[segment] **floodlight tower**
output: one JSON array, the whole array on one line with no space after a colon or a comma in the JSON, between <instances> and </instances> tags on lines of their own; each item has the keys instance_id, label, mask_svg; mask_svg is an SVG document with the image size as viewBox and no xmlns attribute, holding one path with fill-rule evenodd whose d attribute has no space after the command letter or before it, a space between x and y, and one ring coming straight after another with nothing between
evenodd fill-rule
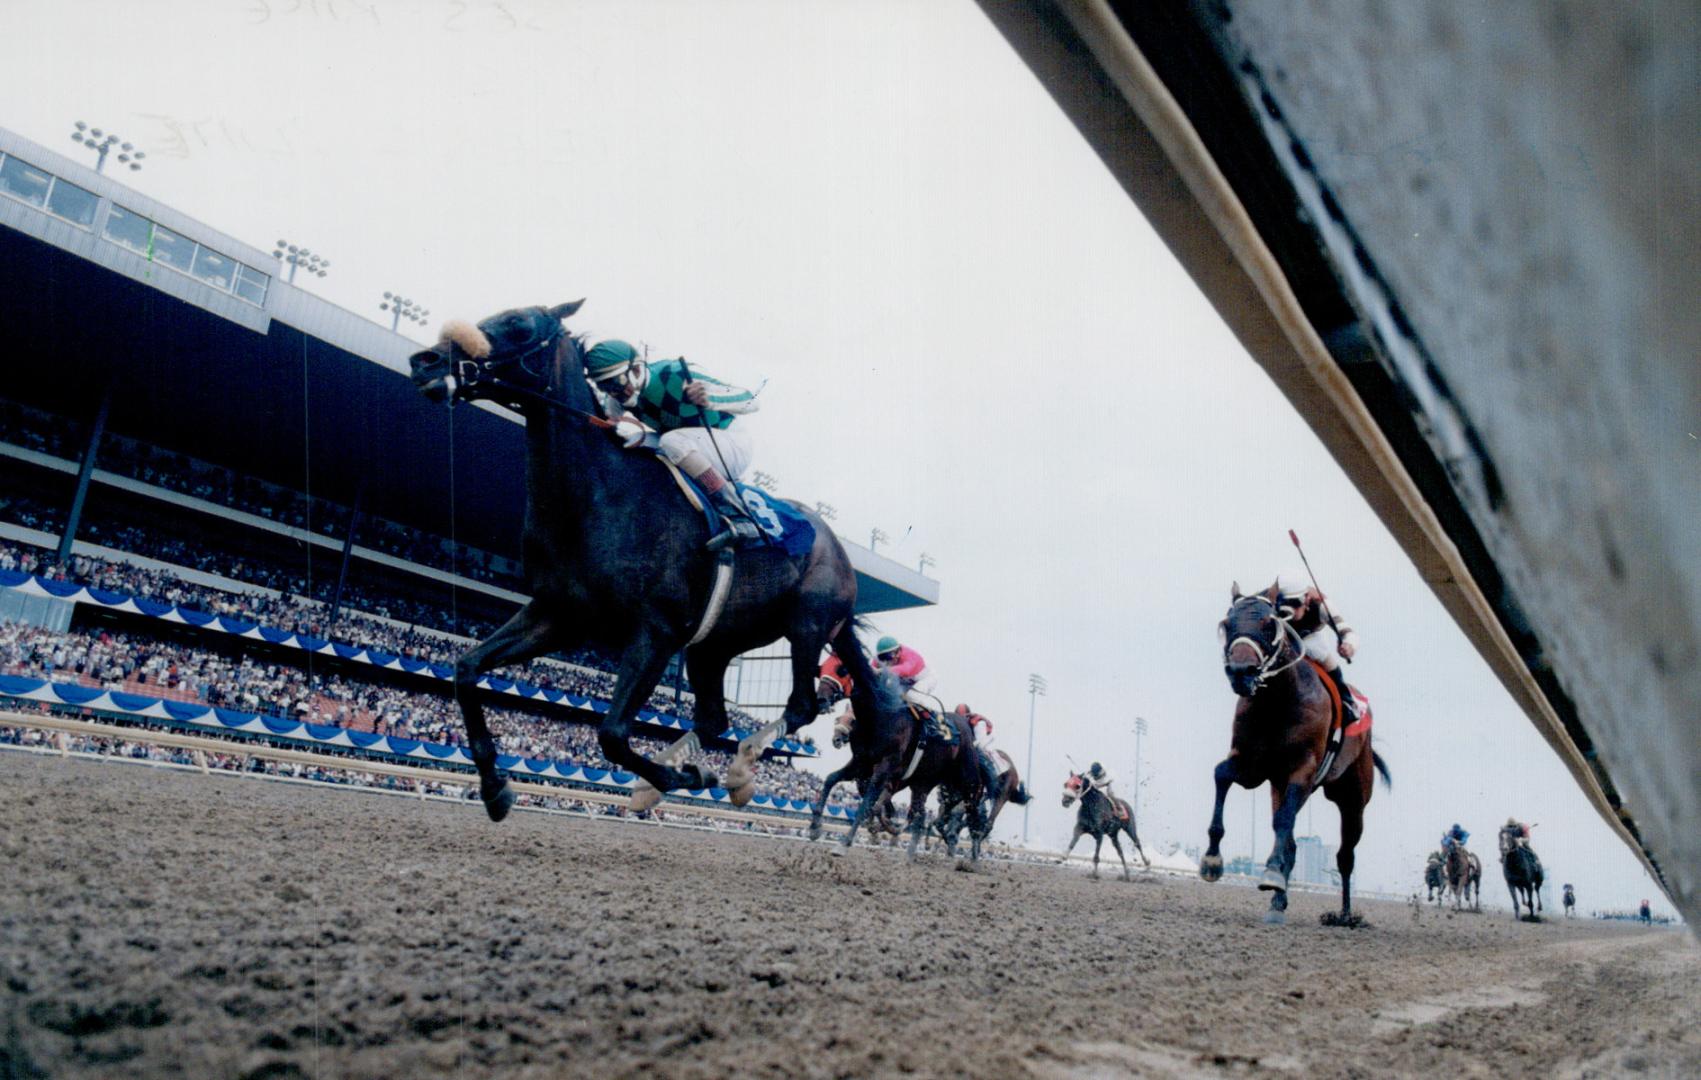
<instances>
[{"instance_id":1,"label":"floodlight tower","mask_svg":"<svg viewBox=\"0 0 1701 1080\"><path fill-rule=\"evenodd\" d=\"M102 173L109 153L116 145L118 149L117 162L128 166L131 171L140 171L143 167L140 160L147 155L115 133L91 126L80 120L75 122L71 139L97 154L96 173Z\"/></svg>"},{"instance_id":2,"label":"floodlight tower","mask_svg":"<svg viewBox=\"0 0 1701 1080\"><path fill-rule=\"evenodd\" d=\"M1034 782L1033 772L1035 705L1038 696L1045 696L1048 688L1046 679L1038 674L1029 674L1030 707L1030 721L1026 775L1030 783ZM1023 846L1027 846L1029 834L1029 812L1031 800L1023 808Z\"/></svg>"}]
</instances>

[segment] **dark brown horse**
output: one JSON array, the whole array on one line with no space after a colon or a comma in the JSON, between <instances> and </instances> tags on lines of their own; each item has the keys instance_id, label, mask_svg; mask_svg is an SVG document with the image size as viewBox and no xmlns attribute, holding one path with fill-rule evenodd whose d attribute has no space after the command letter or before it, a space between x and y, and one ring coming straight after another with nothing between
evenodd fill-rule
<instances>
[{"instance_id":1,"label":"dark brown horse","mask_svg":"<svg viewBox=\"0 0 1701 1080\"><path fill-rule=\"evenodd\" d=\"M825 643L836 638L847 645L857 580L846 553L825 523L801 508L815 530L813 546L795 559L774 544L740 552L719 617L705 635L702 625L716 576L716 556L704 549L711 531L703 515L688 505L662 461L652 454L625 450L609 433L585 378L581 342L562 326L583 302L508 310L473 325L450 324L438 345L411 356L412 378L426 398L447 403L482 398L513 407L526 417L526 507L522 545L532 599L489 638L468 651L456 663L454 683L487 813L498 822L508 814L515 797L496 767L497 751L475 683L480 673L558 650L594 644L620 657L615 690L599 731L600 748L612 765L635 773L658 792L713 785L716 779L697 765L673 763L729 728L722 687L730 659L783 637L790 643L794 682L781 720L744 740L726 782L736 802L747 801L754 790L753 761L781 730L793 732L815 718L815 663ZM653 762L630 748L630 725L672 657L683 649L696 697L694 729Z\"/></svg>"},{"instance_id":2,"label":"dark brown horse","mask_svg":"<svg viewBox=\"0 0 1701 1080\"><path fill-rule=\"evenodd\" d=\"M1426 902L1432 902L1439 905L1445 897L1447 885L1445 870L1445 859L1441 851L1434 851L1427 857L1424 877L1426 888Z\"/></svg>"},{"instance_id":3,"label":"dark brown horse","mask_svg":"<svg viewBox=\"0 0 1701 1080\"><path fill-rule=\"evenodd\" d=\"M1482 871L1480 859L1466 849L1462 843L1455 843L1448 846L1445 858L1445 869L1448 888L1454 900L1455 910L1462 910L1464 904L1471 903L1473 910L1481 911L1480 886Z\"/></svg>"},{"instance_id":4,"label":"dark brown horse","mask_svg":"<svg viewBox=\"0 0 1701 1080\"><path fill-rule=\"evenodd\" d=\"M1103 839L1109 837L1123 867L1122 880L1130 880L1130 872L1118 835L1125 832L1148 870L1151 865L1138 838L1132 809L1124 799L1110 797L1079 774L1071 773L1065 781L1061 805L1066 808L1079 799L1081 804L1077 814L1077 821L1072 838L1063 858L1067 860L1075 845L1083 835L1091 835L1095 841L1092 878L1099 878L1099 862Z\"/></svg>"},{"instance_id":5,"label":"dark brown horse","mask_svg":"<svg viewBox=\"0 0 1701 1080\"><path fill-rule=\"evenodd\" d=\"M991 750L990 754L993 765L990 771L998 778L996 784L984 797L989 810L983 808L983 840L990 835L1003 808L1009 804L1024 805L1031 799L1011 758L1001 750ZM942 791L940 812L937 829L949 853L954 855L960 835L968 826L968 809L959 801L951 801L949 806L945 805L950 794ZM980 748L979 753L985 755L989 752ZM983 769L983 779L987 771Z\"/></svg>"},{"instance_id":6,"label":"dark brown horse","mask_svg":"<svg viewBox=\"0 0 1701 1080\"><path fill-rule=\"evenodd\" d=\"M1528 838L1516 823L1501 828L1499 835L1500 854L1504 875L1512 900L1514 917L1539 922L1542 909L1540 893L1544 880L1544 872L1540 860L1528 845ZM1520 896L1523 903L1524 916L1520 916Z\"/></svg>"},{"instance_id":7,"label":"dark brown horse","mask_svg":"<svg viewBox=\"0 0 1701 1080\"><path fill-rule=\"evenodd\" d=\"M1351 879L1355 849L1363 830L1363 811L1371 796L1375 770L1389 783L1387 767L1372 750L1368 716L1349 730L1334 757L1328 753L1339 707L1319 668L1306 660L1299 634L1278 612L1274 586L1266 594L1244 595L1234 586L1231 607L1220 626L1225 672L1237 696L1229 755L1215 770L1215 804L1200 874L1208 882L1222 876L1223 807L1230 786L1235 783L1252 790L1269 781L1275 841L1259 887L1273 892L1266 922L1285 922L1288 878L1298 853L1292 830L1299 809L1319 786L1341 812L1341 841L1336 860L1342 883L1341 911L1323 917L1324 924L1358 926L1362 920L1351 912Z\"/></svg>"},{"instance_id":8,"label":"dark brown horse","mask_svg":"<svg viewBox=\"0 0 1701 1080\"><path fill-rule=\"evenodd\" d=\"M842 854L852 847L857 831L882 799L907 789L910 793L908 856L914 859L925 823L927 797L938 787L970 805L971 860L978 861L983 830L980 805L982 783L972 735L964 718L954 713L935 716L905 701L896 679L888 672L874 673L854 639L854 629L844 635L853 638L850 656L840 644L821 669L817 692L823 712L849 694L852 706L835 726L833 746L850 745L853 757L844 767L826 776L808 834L818 839L827 798L837 784L847 779L861 782L863 796L849 828L834 853ZM955 737L949 741L934 736L929 729L935 724L948 724Z\"/></svg>"}]
</instances>

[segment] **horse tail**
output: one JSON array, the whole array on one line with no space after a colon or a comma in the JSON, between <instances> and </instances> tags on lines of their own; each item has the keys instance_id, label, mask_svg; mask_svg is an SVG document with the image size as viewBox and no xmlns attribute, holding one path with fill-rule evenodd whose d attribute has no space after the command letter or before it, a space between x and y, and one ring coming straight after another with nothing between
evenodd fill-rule
<instances>
[{"instance_id":1,"label":"horse tail","mask_svg":"<svg viewBox=\"0 0 1701 1080\"><path fill-rule=\"evenodd\" d=\"M1385 761L1374 750L1371 753L1373 763L1375 768L1380 774L1385 786L1391 790L1392 785L1391 776Z\"/></svg>"}]
</instances>

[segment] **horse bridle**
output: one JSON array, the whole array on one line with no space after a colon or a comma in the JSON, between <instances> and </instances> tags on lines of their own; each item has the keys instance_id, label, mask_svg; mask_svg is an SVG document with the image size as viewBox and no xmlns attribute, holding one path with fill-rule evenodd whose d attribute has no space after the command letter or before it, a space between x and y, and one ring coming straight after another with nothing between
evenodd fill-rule
<instances>
[{"instance_id":1,"label":"horse bridle","mask_svg":"<svg viewBox=\"0 0 1701 1080\"><path fill-rule=\"evenodd\" d=\"M616 425L602 417L556 400L546 362L533 367L537 357L550 355L566 335L566 329L557 320L551 330L534 334L529 342L521 346L517 356L512 349L496 351L481 359L468 356L451 358L453 373L450 377L463 388L483 384L500 388L507 397L545 406L585 419L594 426L611 429ZM539 391L513 383L502 376L501 370L516 365L543 384L543 390ZM452 386L449 401L452 406L457 399Z\"/></svg>"},{"instance_id":2,"label":"horse bridle","mask_svg":"<svg viewBox=\"0 0 1701 1080\"><path fill-rule=\"evenodd\" d=\"M1231 606L1230 613L1241 604L1250 601L1259 602L1270 606L1278 624L1279 629L1275 641L1267 644L1247 635L1241 635L1226 643L1224 647L1225 660L1237 644L1244 643L1253 649L1259 660L1259 666L1255 681L1255 689L1264 686L1269 679L1297 665L1305 656L1303 639L1292 625L1290 620L1282 617L1279 608L1265 596L1249 595L1237 599ZM1294 639L1296 655L1293 660L1279 668L1271 669L1280 658L1288 634Z\"/></svg>"}]
</instances>

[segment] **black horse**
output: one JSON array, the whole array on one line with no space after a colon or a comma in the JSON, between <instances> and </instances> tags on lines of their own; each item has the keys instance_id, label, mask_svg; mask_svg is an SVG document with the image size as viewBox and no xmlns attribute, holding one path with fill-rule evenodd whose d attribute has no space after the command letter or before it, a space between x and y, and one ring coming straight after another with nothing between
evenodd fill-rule
<instances>
[{"instance_id":1,"label":"black horse","mask_svg":"<svg viewBox=\"0 0 1701 1080\"><path fill-rule=\"evenodd\" d=\"M1066 808L1080 800L1074 832L1063 859L1067 860L1075 845L1083 835L1091 835L1095 841L1092 877L1099 878L1099 862L1103 839L1109 836L1123 866L1123 880L1130 880L1130 871L1120 843L1119 835L1125 832L1148 870L1151 865L1138 838L1132 809L1125 800L1112 798L1078 774L1071 773L1065 782L1061 805Z\"/></svg>"},{"instance_id":2,"label":"black horse","mask_svg":"<svg viewBox=\"0 0 1701 1080\"><path fill-rule=\"evenodd\" d=\"M1568 883L1563 886L1562 898L1565 916L1569 918L1575 916L1575 910L1576 902L1574 889L1572 885Z\"/></svg>"},{"instance_id":3,"label":"black horse","mask_svg":"<svg viewBox=\"0 0 1701 1080\"><path fill-rule=\"evenodd\" d=\"M1357 926L1363 921L1351 912L1351 876L1355 860L1354 851L1363 831L1363 810L1371 797L1375 770L1390 784L1386 763L1372 751L1368 716L1357 733L1348 728L1336 754L1329 751L1337 704L1320 666L1306 660L1298 631L1278 613L1276 589L1244 597L1235 584L1230 608L1220 627L1225 673L1237 697L1229 755L1215 770L1216 798L1200 875L1209 882L1220 879L1224 867L1219 845L1224 835L1223 808L1229 786L1237 783L1251 790L1269 781L1275 842L1259 887L1273 892L1266 922L1284 923L1287 906L1287 884L1298 854L1293 832L1297 812L1317 787L1341 812L1341 841L1336 860L1342 883L1341 911L1323 916L1326 925Z\"/></svg>"},{"instance_id":4,"label":"black horse","mask_svg":"<svg viewBox=\"0 0 1701 1080\"><path fill-rule=\"evenodd\" d=\"M939 787L942 801L962 801L970 807L971 861L977 861L985 831L981 812L982 780L972 733L965 718L957 714L930 715L905 701L897 680L888 672L874 673L850 630L843 635L852 639L848 646L835 643L833 651L838 663L830 659L821 669L817 694L824 712L848 694L852 705L834 727L833 746L851 745L852 759L843 767L827 776L813 811L809 834L812 839L821 836L824 807L832 789L845 780L858 781L863 795L849 828L834 853L842 854L853 846L857 830L881 802L906 788L910 793L908 857L914 859L926 821L928 796ZM935 724L948 725L955 737L949 740L934 736L929 730Z\"/></svg>"},{"instance_id":5,"label":"black horse","mask_svg":"<svg viewBox=\"0 0 1701 1080\"><path fill-rule=\"evenodd\" d=\"M487 813L496 822L507 816L515 797L496 767L497 751L475 683L481 672L562 649L596 644L620 656L615 691L599 732L600 747L611 764L635 773L657 791L712 786L717 779L696 765L672 766L674 761L729 729L722 687L730 659L783 637L790 643L794 680L781 721L744 740L727 779L736 801L745 802L754 791L753 760L780 731L793 732L815 718L814 664L826 642L848 633L857 584L849 559L828 526L804 509L816 533L807 555L791 559L776 545L741 551L719 617L705 636L700 630L716 575L716 556L704 549L711 532L703 516L687 503L663 462L651 454L625 450L609 434L584 373L581 342L562 325L583 303L507 310L473 325L450 324L437 345L411 356L412 378L427 399L445 402L485 398L517 409L526 418L526 507L522 547L532 599L492 635L457 660L454 683ZM653 763L630 747L630 724L673 656L683 649L696 697L695 728Z\"/></svg>"},{"instance_id":6,"label":"black horse","mask_svg":"<svg viewBox=\"0 0 1701 1080\"><path fill-rule=\"evenodd\" d=\"M1005 805L1026 805L1031 799L1012 760L1002 751L980 749L980 753L988 756L993 765L992 771L997 777L997 786L984 794L982 840L989 837ZM962 832L969 827L968 808L960 801L954 800L952 792L942 791L940 812L935 827L949 854L954 855Z\"/></svg>"},{"instance_id":7,"label":"black horse","mask_svg":"<svg viewBox=\"0 0 1701 1080\"><path fill-rule=\"evenodd\" d=\"M1438 905L1444 900L1447 884L1445 873L1445 859L1440 851L1434 851L1427 858L1424 876L1426 888L1426 901L1433 902Z\"/></svg>"},{"instance_id":8,"label":"black horse","mask_svg":"<svg viewBox=\"0 0 1701 1080\"><path fill-rule=\"evenodd\" d=\"M1542 909L1540 891L1544 881L1544 873L1540 860L1528 846L1527 840L1517 826L1504 826L1499 833L1500 852L1504 875L1512 900L1514 917L1537 922ZM1526 914L1520 917L1520 893Z\"/></svg>"}]
</instances>

